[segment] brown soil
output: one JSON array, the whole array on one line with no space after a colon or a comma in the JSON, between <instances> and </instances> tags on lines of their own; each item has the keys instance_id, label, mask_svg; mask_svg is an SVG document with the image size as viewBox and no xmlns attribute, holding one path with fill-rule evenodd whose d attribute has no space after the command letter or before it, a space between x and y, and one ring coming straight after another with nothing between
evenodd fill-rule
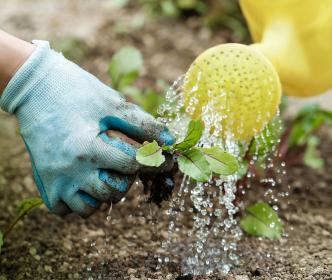
<instances>
[{"instance_id":1,"label":"brown soil","mask_svg":"<svg viewBox=\"0 0 332 280\"><path fill-rule=\"evenodd\" d=\"M108 206L85 221L74 215L62 219L51 214L44 208L36 210L18 224L7 241L0 256L0 280L10 279L182 279L179 266L171 262L156 271L157 261L155 257L159 251L161 241L165 238L167 221L165 210L159 211L154 207L145 204L141 186L135 185L128 194L126 200L113 207L111 221L106 220ZM78 59L81 64L107 82L106 70L109 59L114 51L125 45L134 45L142 50L145 58L145 70L137 85L143 87L154 86L156 79L162 79L170 82L185 71L195 56L205 49L218 43L235 40L227 30L213 32L201 27L198 19L192 18L185 21L160 21L147 23L142 27L124 33L117 30L116 25L130 25L134 17L145 15L135 8L117 9L107 4L98 10L80 1L67 1L80 4L69 11L63 1L54 2L50 1L4 1L7 11L1 10L4 27L29 39L39 36L55 42L65 36L72 36L76 34L87 43L85 55ZM327 164L323 171L316 171L303 166L296 166L288 169L287 176L292 189L287 209L282 209L281 214L287 220L286 227L289 236L276 241L246 237L239 243L243 262L226 276L218 274L198 277L195 279L220 279L235 280L258 279L315 279L319 280L332 279L332 186L332 130L325 128L321 133L322 141L320 152ZM18 133L15 118L0 113L0 229L4 228L15 214L16 203L23 198L38 195L32 179L29 159ZM85 18L86 33L76 26L68 33L68 25L75 23L75 12L78 18ZM100 15L100 19L93 19L91 25L87 24L89 12L94 16ZM47 17L37 7L47 7L52 6ZM36 15L40 16L42 28L36 24ZM61 15L70 22L61 22L57 16ZM47 26L52 26L52 34L47 34ZM28 24L22 29L22 19Z\"/></svg>"}]
</instances>

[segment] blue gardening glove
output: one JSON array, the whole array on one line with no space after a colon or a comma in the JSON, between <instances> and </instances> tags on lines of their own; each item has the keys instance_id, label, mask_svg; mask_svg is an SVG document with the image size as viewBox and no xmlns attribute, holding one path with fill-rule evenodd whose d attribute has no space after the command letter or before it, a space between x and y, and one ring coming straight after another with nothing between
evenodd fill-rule
<instances>
[{"instance_id":1,"label":"blue gardening glove","mask_svg":"<svg viewBox=\"0 0 332 280\"><path fill-rule=\"evenodd\" d=\"M96 78L51 49L46 41L34 41L38 48L18 71L9 83L0 100L0 107L10 113L14 113L18 118L21 134L29 152L36 184L45 203L50 210L59 215L75 212L85 217L93 213L99 206L101 202L118 202L127 191L135 179L137 172L143 169L135 159L136 148L116 137L109 138L104 131L111 130L119 131L138 142L156 140L161 144L170 144L174 141L167 129L148 114L135 105L128 103L115 91L102 83ZM161 168L169 168L167 161Z\"/></svg>"}]
</instances>

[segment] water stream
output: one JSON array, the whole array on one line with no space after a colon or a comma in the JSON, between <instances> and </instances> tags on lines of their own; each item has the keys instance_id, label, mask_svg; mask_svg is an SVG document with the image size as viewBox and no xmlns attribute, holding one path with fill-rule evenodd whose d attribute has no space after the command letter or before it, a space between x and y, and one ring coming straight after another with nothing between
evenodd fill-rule
<instances>
[{"instance_id":1,"label":"water stream","mask_svg":"<svg viewBox=\"0 0 332 280\"><path fill-rule=\"evenodd\" d=\"M285 163L278 160L279 155L276 147L280 140L268 137L270 134L281 128L281 123L277 121L272 123L270 131L268 130L255 136L256 146L255 156L250 157L248 164L248 172L226 176L212 176L208 182L204 183L195 182L186 176L181 178L165 212L168 217L167 239L163 240L157 257L158 261L158 269L170 262L181 263L182 274L202 275L217 271L226 275L233 267L239 265L241 261L241 257L238 251L238 245L243 235L238 223L240 213L246 205L247 201L244 197L248 192L257 187L251 183L257 179L257 169L264 170L264 176L259 178L259 183L265 187L255 192L255 199L263 200L268 203L278 212L280 205L280 200L288 196L289 187L285 181L286 170ZM224 133L230 130L222 126L223 122L232 125L231 121L224 122L223 119L228 118L229 108L221 108L220 103L211 97L202 108L201 118L205 125L203 136L197 145L201 147L209 147L218 146L227 152L235 156L241 161L246 156L250 143L245 141L235 141L232 133ZM159 120L167 126L179 142L184 138L191 115L195 110L199 100L194 95L185 102L182 92L182 88L185 77L181 76L166 93L166 102L159 107ZM260 146L266 146L268 141L275 141L271 152L262 157L260 153ZM106 217L108 222L112 224L112 204ZM157 224L153 222L151 229L157 233ZM110 245L106 239L104 247ZM278 188L282 185L287 187ZM258 192L262 193L260 198ZM226 92L222 93L227 96ZM100 254L99 250L96 254Z\"/></svg>"},{"instance_id":2,"label":"water stream","mask_svg":"<svg viewBox=\"0 0 332 280\"><path fill-rule=\"evenodd\" d=\"M169 216L168 233L168 239L161 243L165 253L158 258L160 265L167 263L171 260L181 262L182 273L197 275L206 274L216 271L227 274L233 266L239 265L239 256L237 250L237 245L242 236L242 232L238 225L237 216L240 207L244 205L243 200L237 201L236 197L240 187L242 197L250 186L250 179L254 178L255 174L250 172L246 173L247 179L244 185L237 185L241 175L237 174L229 176L213 176L209 182L203 183L195 182L184 176L180 185L169 204L169 209L165 212ZM218 146L236 156L239 160L245 156L249 146L246 142L234 141L231 134L223 138L219 136L223 128L221 125L223 117L227 117L227 112L220 112L220 105L216 104L212 97L202 109L201 119L205 122L204 134L197 146L204 147ZM185 77L181 76L166 93L166 102L159 108L160 120L168 127L178 140L182 140L185 135L190 113L194 110L198 100L193 96L184 110L184 102L181 90ZM273 170L278 175L261 179L262 183L266 184L265 201L271 204L275 210L278 210L278 196L287 196L288 192L280 194L276 188L277 185L282 183L283 176L286 172L284 163L276 167L274 158L279 156L275 150L268 154L260 164L260 168ZM260 143L265 145L265 141L274 141L266 138L266 134L256 135L257 155L250 160L249 166L257 165L257 161L263 158L258 156ZM281 129L277 121L276 126Z\"/></svg>"}]
</instances>

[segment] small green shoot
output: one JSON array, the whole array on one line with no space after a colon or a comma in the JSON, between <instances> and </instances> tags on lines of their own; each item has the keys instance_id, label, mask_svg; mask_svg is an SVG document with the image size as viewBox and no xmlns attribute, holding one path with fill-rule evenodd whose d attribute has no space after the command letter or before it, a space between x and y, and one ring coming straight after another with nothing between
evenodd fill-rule
<instances>
[{"instance_id":1,"label":"small green shoot","mask_svg":"<svg viewBox=\"0 0 332 280\"><path fill-rule=\"evenodd\" d=\"M4 233L0 230L0 255L1 253L1 249L3 245L5 240L12 230L17 223L26 215L34 209L42 205L43 203L42 199L37 197L31 197L33 198L28 198L21 201L18 206L17 209L17 214L13 221L11 222L7 228Z\"/></svg>"},{"instance_id":2,"label":"small green shoot","mask_svg":"<svg viewBox=\"0 0 332 280\"><path fill-rule=\"evenodd\" d=\"M308 137L307 142L307 146L305 151L303 160L306 165L314 169L321 169L323 168L325 164L323 159L319 156L317 149L318 146L320 141L318 137L312 135Z\"/></svg>"},{"instance_id":3,"label":"small green shoot","mask_svg":"<svg viewBox=\"0 0 332 280\"><path fill-rule=\"evenodd\" d=\"M29 213L29 212L35 208L40 206L43 205L43 202L41 198L37 197L31 197L33 198L28 198L21 201L18 206L17 211L18 212L17 217L22 217Z\"/></svg>"},{"instance_id":4,"label":"small green shoot","mask_svg":"<svg viewBox=\"0 0 332 280\"><path fill-rule=\"evenodd\" d=\"M277 212L269 205L263 202L259 202L246 208L246 214L240 221L240 226L246 233L250 235L262 237L266 237L271 239L280 238L283 232L283 226L281 220L278 216Z\"/></svg>"},{"instance_id":5,"label":"small green shoot","mask_svg":"<svg viewBox=\"0 0 332 280\"><path fill-rule=\"evenodd\" d=\"M331 126L332 126L332 112L327 111L320 108L319 104L311 104L302 108L298 113L293 122L292 128L289 139L289 146L300 146L306 144L309 136L318 129L321 125L325 124Z\"/></svg>"},{"instance_id":6,"label":"small green shoot","mask_svg":"<svg viewBox=\"0 0 332 280\"><path fill-rule=\"evenodd\" d=\"M320 157L318 153L317 148L319 144L319 139L313 135L322 125L332 126L332 112L323 109L317 104L310 104L305 106L300 110L295 118L292 123L290 133L289 132L288 144L290 149L300 147L304 147L305 149L303 160L304 164L312 168L316 169L320 169L324 167L324 160Z\"/></svg>"},{"instance_id":7,"label":"small green shoot","mask_svg":"<svg viewBox=\"0 0 332 280\"><path fill-rule=\"evenodd\" d=\"M156 141L144 145L139 149L136 155L137 161L143 165L159 167L165 160L165 158L162 154L163 151L172 154L176 156L180 171L196 181L203 182L207 182L213 173L221 175L231 175L236 173L240 168L236 158L232 155L227 153L218 147L206 148L195 147L199 141L203 133L204 125L202 121L198 120L191 120L188 125L187 133L184 139L180 142L173 145L159 147Z\"/></svg>"},{"instance_id":8,"label":"small green shoot","mask_svg":"<svg viewBox=\"0 0 332 280\"><path fill-rule=\"evenodd\" d=\"M21 201L18 206L17 210L17 214L16 216L10 225L9 225L4 233L4 238L6 238L16 224L26 215L34 209L44 204L41 198L37 197L31 197L33 198L28 198Z\"/></svg>"},{"instance_id":9,"label":"small green shoot","mask_svg":"<svg viewBox=\"0 0 332 280\"><path fill-rule=\"evenodd\" d=\"M118 90L122 91L126 87L132 84L136 80L143 65L143 60L142 55L140 51L133 47L124 47L117 52L112 58L111 62L109 66L109 74L111 78L113 87Z\"/></svg>"},{"instance_id":10,"label":"small green shoot","mask_svg":"<svg viewBox=\"0 0 332 280\"><path fill-rule=\"evenodd\" d=\"M131 101L139 105L146 111L155 116L157 116L157 109L164 101L163 96L153 89L149 89L142 90L134 85L143 67L143 57L141 52L136 48L129 46L121 49L115 53L110 62L108 73L112 83L112 87L126 96ZM164 91L167 86L161 81L157 81L156 86L157 90Z\"/></svg>"}]
</instances>

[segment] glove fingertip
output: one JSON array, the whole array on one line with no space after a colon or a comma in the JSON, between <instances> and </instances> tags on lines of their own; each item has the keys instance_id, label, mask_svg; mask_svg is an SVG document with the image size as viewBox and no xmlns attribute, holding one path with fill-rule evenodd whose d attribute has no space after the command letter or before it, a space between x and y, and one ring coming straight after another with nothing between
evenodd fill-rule
<instances>
[{"instance_id":1,"label":"glove fingertip","mask_svg":"<svg viewBox=\"0 0 332 280\"><path fill-rule=\"evenodd\" d=\"M83 202L84 202L90 206L94 208L99 208L100 204L101 203L94 198L85 192L83 191L78 191L78 193Z\"/></svg>"},{"instance_id":2,"label":"glove fingertip","mask_svg":"<svg viewBox=\"0 0 332 280\"><path fill-rule=\"evenodd\" d=\"M161 143L161 144L168 145L173 145L175 143L175 139L170 133L168 129L168 128L165 127L163 131L160 134L159 139Z\"/></svg>"}]
</instances>

